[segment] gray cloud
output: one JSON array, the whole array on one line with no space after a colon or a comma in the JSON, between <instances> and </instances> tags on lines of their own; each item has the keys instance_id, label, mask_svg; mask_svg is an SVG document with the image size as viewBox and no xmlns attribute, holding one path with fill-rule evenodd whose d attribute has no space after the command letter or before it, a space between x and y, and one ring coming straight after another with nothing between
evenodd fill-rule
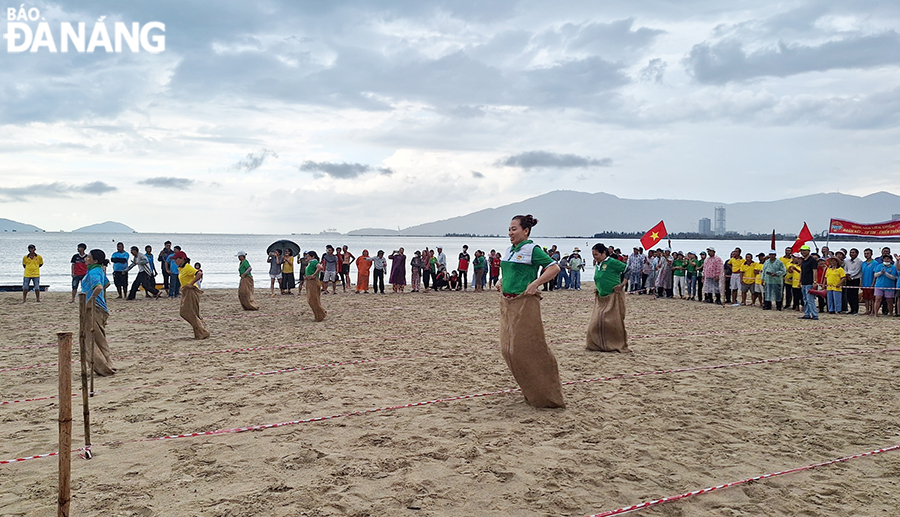
<instances>
[{"instance_id":1,"label":"gray cloud","mask_svg":"<svg viewBox=\"0 0 900 517\"><path fill-rule=\"evenodd\" d=\"M525 170L540 168L576 168L599 167L608 167L612 166L612 158L607 158L597 159L570 154L560 154L543 151L530 151L510 156L495 162L496 166L516 167Z\"/></svg>"},{"instance_id":2,"label":"gray cloud","mask_svg":"<svg viewBox=\"0 0 900 517\"><path fill-rule=\"evenodd\" d=\"M168 188L172 189L185 190L196 182L192 179L172 177L155 177L136 182L140 184L158 188Z\"/></svg>"},{"instance_id":3,"label":"gray cloud","mask_svg":"<svg viewBox=\"0 0 900 517\"><path fill-rule=\"evenodd\" d=\"M328 162L321 162L305 161L298 167L300 171L307 172L313 172L315 177L320 177L327 175L337 179L351 179L369 172L376 172L387 175L393 174L393 170L389 168L380 168L365 164L340 162L342 163Z\"/></svg>"},{"instance_id":4,"label":"gray cloud","mask_svg":"<svg viewBox=\"0 0 900 517\"><path fill-rule=\"evenodd\" d=\"M780 41L776 47L748 53L740 41L730 38L714 44L704 43L695 45L683 61L689 73L702 83L722 84L733 81L742 81L765 76L785 77L811 71L825 71L835 69L861 69L900 64L900 34L894 31L887 31L877 35L855 36L816 45L787 44Z\"/></svg>"},{"instance_id":5,"label":"gray cloud","mask_svg":"<svg viewBox=\"0 0 900 517\"><path fill-rule=\"evenodd\" d=\"M36 184L24 187L0 188L0 198L5 198L6 201L23 201L29 198L63 198L70 197L74 194L84 194L99 195L117 190L117 188L109 185L101 181L97 181L79 185L71 185L60 182L56 182L44 184Z\"/></svg>"},{"instance_id":6,"label":"gray cloud","mask_svg":"<svg viewBox=\"0 0 900 517\"><path fill-rule=\"evenodd\" d=\"M668 63L659 58L654 58L649 61L647 66L639 72L640 81L647 83L662 84L667 64Z\"/></svg>"},{"instance_id":7,"label":"gray cloud","mask_svg":"<svg viewBox=\"0 0 900 517\"><path fill-rule=\"evenodd\" d=\"M240 160L229 168L232 170L251 172L262 166L269 157L278 158L278 155L273 151L266 149L264 149L257 153L248 153L245 158Z\"/></svg>"},{"instance_id":8,"label":"gray cloud","mask_svg":"<svg viewBox=\"0 0 900 517\"><path fill-rule=\"evenodd\" d=\"M481 179L485 177L483 173L476 171L472 170L471 173L472 177L477 179Z\"/></svg>"}]
</instances>

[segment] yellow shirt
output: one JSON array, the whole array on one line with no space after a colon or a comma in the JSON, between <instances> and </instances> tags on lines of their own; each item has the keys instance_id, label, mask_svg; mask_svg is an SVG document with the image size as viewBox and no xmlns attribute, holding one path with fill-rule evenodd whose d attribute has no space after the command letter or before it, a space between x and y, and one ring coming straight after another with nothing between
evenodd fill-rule
<instances>
[{"instance_id":1,"label":"yellow shirt","mask_svg":"<svg viewBox=\"0 0 900 517\"><path fill-rule=\"evenodd\" d=\"M285 273L294 273L293 257L290 257L290 260L285 260L282 264L282 272Z\"/></svg>"},{"instance_id":2,"label":"yellow shirt","mask_svg":"<svg viewBox=\"0 0 900 517\"><path fill-rule=\"evenodd\" d=\"M728 260L731 265L733 275L740 275L740 274L745 263L745 260L742 258L732 258Z\"/></svg>"},{"instance_id":3,"label":"yellow shirt","mask_svg":"<svg viewBox=\"0 0 900 517\"><path fill-rule=\"evenodd\" d=\"M754 269L756 277L756 284L761 285L763 284L763 277L762 272L764 264L760 262L754 263Z\"/></svg>"},{"instance_id":4,"label":"yellow shirt","mask_svg":"<svg viewBox=\"0 0 900 517\"><path fill-rule=\"evenodd\" d=\"M834 268L829 267L826 271L826 282L828 291L841 291L841 280L847 275L842 267Z\"/></svg>"},{"instance_id":5,"label":"yellow shirt","mask_svg":"<svg viewBox=\"0 0 900 517\"><path fill-rule=\"evenodd\" d=\"M747 284L752 284L756 283L756 263L747 264L745 263L740 270L742 275L741 278L742 283Z\"/></svg>"},{"instance_id":6,"label":"yellow shirt","mask_svg":"<svg viewBox=\"0 0 900 517\"><path fill-rule=\"evenodd\" d=\"M31 278L35 278L40 277L40 268L43 264L43 260L40 254L36 254L33 259L27 255L23 257L24 273L24 277Z\"/></svg>"},{"instance_id":7,"label":"yellow shirt","mask_svg":"<svg viewBox=\"0 0 900 517\"><path fill-rule=\"evenodd\" d=\"M187 286L192 282L197 271L194 267L187 263L179 269L179 278L181 286Z\"/></svg>"},{"instance_id":8,"label":"yellow shirt","mask_svg":"<svg viewBox=\"0 0 900 517\"><path fill-rule=\"evenodd\" d=\"M792 285L793 278L793 274L790 269L790 267L792 264L792 258L779 257L779 259L783 264L785 266L786 274L784 278L784 282L788 285Z\"/></svg>"},{"instance_id":9,"label":"yellow shirt","mask_svg":"<svg viewBox=\"0 0 900 517\"><path fill-rule=\"evenodd\" d=\"M791 285L794 288L800 288L800 266L792 263L789 267L797 268L792 274Z\"/></svg>"}]
</instances>

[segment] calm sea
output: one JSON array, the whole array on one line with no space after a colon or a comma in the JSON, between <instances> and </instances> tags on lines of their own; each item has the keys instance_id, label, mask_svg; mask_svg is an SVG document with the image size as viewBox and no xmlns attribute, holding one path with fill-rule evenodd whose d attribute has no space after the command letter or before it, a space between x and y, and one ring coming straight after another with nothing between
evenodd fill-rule
<instances>
[{"instance_id":1,"label":"calm sea","mask_svg":"<svg viewBox=\"0 0 900 517\"><path fill-rule=\"evenodd\" d=\"M248 259L255 268L257 288L268 287L266 247L278 239L293 239L303 250L314 249L321 255L328 243L336 247L346 245L355 256L359 256L363 249L368 249L373 257L380 248L386 255L403 246L407 257L407 269L414 250L443 246L450 268L456 266L458 254L464 244L468 244L470 255L479 248L487 253L492 249L505 250L510 242L505 238L432 237L380 237L321 235L292 235L165 234L145 233L123 234L43 233L0 233L0 284L22 284L22 261L29 244L34 244L44 261L40 283L50 285L51 291L65 291L70 289L70 260L80 242L87 244L88 249L99 248L110 254L115 251L117 242L124 242L127 251L133 244L143 250L145 245L151 245L155 256L167 239L182 247L193 262L201 262L204 273L203 288L236 288L238 283L236 251L242 250L248 252ZM766 241L675 240L672 244L674 250L699 252L712 244L720 253L738 247L754 253L767 252L770 244ZM591 239L555 238L534 238L535 242L543 246L557 245L563 252L571 252L574 247L579 247L585 260L589 260L591 246L598 241ZM879 249L888 242L848 243L832 243L832 249L856 247L861 250L867 247ZM638 241L627 239L607 239L604 244L619 247L627 254ZM793 242L779 241L776 248L781 251ZM355 264L351 269L351 278L356 279ZM584 280L589 280L592 273L587 273ZM137 274L133 269L130 280Z\"/></svg>"}]
</instances>

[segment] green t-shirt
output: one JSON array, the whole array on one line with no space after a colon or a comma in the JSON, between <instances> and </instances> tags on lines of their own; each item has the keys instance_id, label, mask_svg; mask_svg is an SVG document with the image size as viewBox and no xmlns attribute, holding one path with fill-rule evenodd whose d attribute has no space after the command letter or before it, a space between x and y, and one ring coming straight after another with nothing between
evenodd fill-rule
<instances>
[{"instance_id":1,"label":"green t-shirt","mask_svg":"<svg viewBox=\"0 0 900 517\"><path fill-rule=\"evenodd\" d=\"M245 259L240 263L239 268L239 273L242 277L244 274L250 267L249 261ZM252 273L250 273L245 276L253 278L252 277Z\"/></svg>"},{"instance_id":2,"label":"green t-shirt","mask_svg":"<svg viewBox=\"0 0 900 517\"><path fill-rule=\"evenodd\" d=\"M429 261L429 266L433 274L437 274L438 265L437 267L438 262L436 257L431 257Z\"/></svg>"},{"instance_id":3,"label":"green t-shirt","mask_svg":"<svg viewBox=\"0 0 900 517\"><path fill-rule=\"evenodd\" d=\"M673 261L673 272L674 276L685 276L685 269L674 269L678 267L683 268L687 266L687 261L681 259L677 259Z\"/></svg>"},{"instance_id":4,"label":"green t-shirt","mask_svg":"<svg viewBox=\"0 0 900 517\"><path fill-rule=\"evenodd\" d=\"M622 282L622 274L628 266L624 263L609 256L606 260L595 268L594 280L598 293L601 297L609 295L613 292L613 288Z\"/></svg>"},{"instance_id":5,"label":"green t-shirt","mask_svg":"<svg viewBox=\"0 0 900 517\"><path fill-rule=\"evenodd\" d=\"M473 265L473 269L485 269L486 265L486 261L484 256L479 256L474 259Z\"/></svg>"},{"instance_id":6,"label":"green t-shirt","mask_svg":"<svg viewBox=\"0 0 900 517\"><path fill-rule=\"evenodd\" d=\"M314 259L310 261L306 267L305 271L305 275L308 277L315 276L317 267L320 261Z\"/></svg>"},{"instance_id":7,"label":"green t-shirt","mask_svg":"<svg viewBox=\"0 0 900 517\"><path fill-rule=\"evenodd\" d=\"M511 246L506 252L500 264L502 277L502 289L504 293L517 295L523 293L531 282L537 278L540 267L555 263L540 246L535 245L532 240L526 240L516 246Z\"/></svg>"},{"instance_id":8,"label":"green t-shirt","mask_svg":"<svg viewBox=\"0 0 900 517\"><path fill-rule=\"evenodd\" d=\"M696 273L697 271L698 265L698 261L695 259L691 259L687 261L687 272L690 273Z\"/></svg>"}]
</instances>

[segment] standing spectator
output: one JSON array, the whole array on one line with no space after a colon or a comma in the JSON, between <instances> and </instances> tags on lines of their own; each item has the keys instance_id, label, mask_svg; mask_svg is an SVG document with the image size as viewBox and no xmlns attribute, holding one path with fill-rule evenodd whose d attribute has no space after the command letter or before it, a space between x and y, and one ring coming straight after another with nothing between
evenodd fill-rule
<instances>
[{"instance_id":1,"label":"standing spectator","mask_svg":"<svg viewBox=\"0 0 900 517\"><path fill-rule=\"evenodd\" d=\"M558 250L558 246L554 244L551 247L548 253L547 253L553 261L554 261L558 264L561 259L561 254ZM559 275L557 273L547 284L551 292L559 287L558 281Z\"/></svg>"},{"instance_id":2,"label":"standing spectator","mask_svg":"<svg viewBox=\"0 0 900 517\"><path fill-rule=\"evenodd\" d=\"M881 306L882 300L886 300L888 309L886 314L890 315L894 309L895 288L896 288L898 276L898 269L894 266L891 254L881 256L882 262L874 268L874 316L878 317L878 308Z\"/></svg>"},{"instance_id":3,"label":"standing spectator","mask_svg":"<svg viewBox=\"0 0 900 517\"><path fill-rule=\"evenodd\" d=\"M131 264L127 267L126 272L137 266L138 272L134 281L128 294L127 300L134 300L137 291L140 286L143 286L146 292L151 294L157 299L161 293L155 287L150 266L150 263L145 254L142 254L137 246L132 246L130 250L133 257Z\"/></svg>"},{"instance_id":4,"label":"standing spectator","mask_svg":"<svg viewBox=\"0 0 900 517\"><path fill-rule=\"evenodd\" d=\"M773 300L778 311L782 311L782 300L784 279L786 272L784 265L779 259L775 250L771 250L768 256L768 260L764 262L761 275L765 291L763 307L764 310L771 310Z\"/></svg>"},{"instance_id":5,"label":"standing spectator","mask_svg":"<svg viewBox=\"0 0 900 517\"><path fill-rule=\"evenodd\" d=\"M419 292L420 290L421 278L423 266L422 255L422 251L416 250L410 263L411 269L411 292Z\"/></svg>"},{"instance_id":6,"label":"standing spectator","mask_svg":"<svg viewBox=\"0 0 900 517\"><path fill-rule=\"evenodd\" d=\"M338 267L339 262L338 258L335 254L335 250L333 246L327 244L326 248L326 252L322 257L321 261L324 267L323 288L323 293L327 294L329 283L332 288L332 294L336 294L336 287Z\"/></svg>"},{"instance_id":7,"label":"standing spectator","mask_svg":"<svg viewBox=\"0 0 900 517\"><path fill-rule=\"evenodd\" d=\"M809 292L814 288L816 278L815 277L818 266L818 260L810 254L810 249L808 245L803 245L800 252L802 259L800 266L800 283L804 308L804 314L800 319L807 319L818 320L817 301L814 294Z\"/></svg>"},{"instance_id":8,"label":"standing spectator","mask_svg":"<svg viewBox=\"0 0 900 517\"><path fill-rule=\"evenodd\" d=\"M559 261L560 271L556 277L558 289L569 289L569 272L568 255L566 255L561 257Z\"/></svg>"},{"instance_id":9,"label":"standing spectator","mask_svg":"<svg viewBox=\"0 0 900 517\"><path fill-rule=\"evenodd\" d=\"M756 269L752 253L747 253L745 257L744 263L740 268L741 285L740 283L741 301L739 304L735 298L734 306L742 305L746 306L747 293L751 292L751 305L755 304L757 296L755 291L756 277ZM736 266L732 265L733 279L735 274L738 270ZM734 287L733 282L731 287Z\"/></svg>"},{"instance_id":10,"label":"standing spectator","mask_svg":"<svg viewBox=\"0 0 900 517\"><path fill-rule=\"evenodd\" d=\"M294 257L291 249L285 249L282 264L282 271L281 294L286 294L291 295L296 283L294 271Z\"/></svg>"},{"instance_id":11,"label":"standing spectator","mask_svg":"<svg viewBox=\"0 0 900 517\"><path fill-rule=\"evenodd\" d=\"M129 254L125 252L123 242L117 243L117 251L111 255L111 261L113 264L113 276L114 282L117 292L117 298L124 298L128 290L128 268Z\"/></svg>"},{"instance_id":12,"label":"standing spectator","mask_svg":"<svg viewBox=\"0 0 900 517\"><path fill-rule=\"evenodd\" d=\"M483 250L476 250L473 265L473 283L475 292L482 292L484 288L487 265Z\"/></svg>"},{"instance_id":13,"label":"standing spectator","mask_svg":"<svg viewBox=\"0 0 900 517\"><path fill-rule=\"evenodd\" d=\"M344 245L342 248L342 261L341 265L342 283L345 293L347 287L353 287L350 278L350 271L351 263L355 260L355 256L348 250L348 246Z\"/></svg>"},{"instance_id":14,"label":"standing spectator","mask_svg":"<svg viewBox=\"0 0 900 517\"><path fill-rule=\"evenodd\" d=\"M835 314L841 311L841 306L842 290L847 276L845 271L841 265L842 261L839 257L833 256L827 260L828 266L825 274L826 280L828 314Z\"/></svg>"},{"instance_id":15,"label":"standing spectator","mask_svg":"<svg viewBox=\"0 0 900 517\"><path fill-rule=\"evenodd\" d=\"M501 264L501 258L499 253L492 249L490 253L488 264L489 269L490 273L490 283L489 287L493 287L498 283L500 278Z\"/></svg>"},{"instance_id":16,"label":"standing spectator","mask_svg":"<svg viewBox=\"0 0 900 517\"><path fill-rule=\"evenodd\" d=\"M698 265L697 255L692 252L688 252L685 259L685 275L687 286L688 299L694 300L696 295L696 289Z\"/></svg>"},{"instance_id":17,"label":"standing spectator","mask_svg":"<svg viewBox=\"0 0 900 517\"><path fill-rule=\"evenodd\" d=\"M384 289L384 274L387 265L383 250L379 250L376 257L372 261L374 271L373 278L373 294L377 294L379 291L379 284L381 294L385 294Z\"/></svg>"},{"instance_id":18,"label":"standing spectator","mask_svg":"<svg viewBox=\"0 0 900 517\"><path fill-rule=\"evenodd\" d=\"M657 268L657 297L660 298L664 297L669 298L673 297L674 272L673 267L674 258L671 253L671 249L666 248L660 258Z\"/></svg>"},{"instance_id":19,"label":"standing spectator","mask_svg":"<svg viewBox=\"0 0 900 517\"><path fill-rule=\"evenodd\" d=\"M463 244L462 251L459 255L458 268L458 274L463 290L467 290L468 286L468 269L471 258L468 252L468 246Z\"/></svg>"},{"instance_id":20,"label":"standing spectator","mask_svg":"<svg viewBox=\"0 0 900 517\"><path fill-rule=\"evenodd\" d=\"M792 253L792 261L787 270L792 273L791 282L792 309L799 312L803 303L803 297L800 284L801 269L800 265L802 261L802 257L800 253Z\"/></svg>"},{"instance_id":21,"label":"standing spectator","mask_svg":"<svg viewBox=\"0 0 900 517\"><path fill-rule=\"evenodd\" d=\"M710 247L706 249L708 255L704 262L702 272L704 301L707 303L713 303L713 293L715 296L715 303L721 306L721 283L724 282L724 268L722 259L716 256L716 252L714 248Z\"/></svg>"},{"instance_id":22,"label":"standing spectator","mask_svg":"<svg viewBox=\"0 0 900 517\"><path fill-rule=\"evenodd\" d=\"M283 275L282 270L282 266L283 258L281 249L276 249L268 253L267 262L269 265L270 287L270 296L275 297L274 287L276 280L279 284L280 289L283 293L282 282Z\"/></svg>"},{"instance_id":23,"label":"standing spectator","mask_svg":"<svg viewBox=\"0 0 900 517\"><path fill-rule=\"evenodd\" d=\"M28 247L28 254L24 256L22 262L24 270L23 283L23 304L27 299L27 294L29 290L29 284L33 287L35 294L36 301L40 302L40 269L43 264L43 260L41 256L37 254L35 245L31 244Z\"/></svg>"},{"instance_id":24,"label":"standing spectator","mask_svg":"<svg viewBox=\"0 0 900 517\"><path fill-rule=\"evenodd\" d=\"M656 282L656 267L658 260L654 250L648 248L642 269L643 288L646 294L655 294L656 288L655 286Z\"/></svg>"},{"instance_id":25,"label":"standing spectator","mask_svg":"<svg viewBox=\"0 0 900 517\"><path fill-rule=\"evenodd\" d=\"M346 286L347 282L343 275L343 264L344 258L343 251L341 247L337 247L335 250L335 255L337 259L336 270L336 279L335 286L338 279L342 285L343 292L346 292Z\"/></svg>"},{"instance_id":26,"label":"standing spectator","mask_svg":"<svg viewBox=\"0 0 900 517\"><path fill-rule=\"evenodd\" d=\"M105 291L109 284L103 268L109 264L104 252L98 249L92 249L85 258L87 272L81 283L81 292L86 294L86 305L93 303L93 331L92 335L93 347L93 371L99 375L106 376L114 374L115 370L112 366L112 355L106 337L106 329L109 313L105 297Z\"/></svg>"},{"instance_id":27,"label":"standing spectator","mask_svg":"<svg viewBox=\"0 0 900 517\"><path fill-rule=\"evenodd\" d=\"M257 311L259 308L254 299L254 281L252 275L252 267L246 258L247 253L243 251L239 251L236 255L239 261L239 272L240 280L238 293L239 301L243 309L247 311Z\"/></svg>"},{"instance_id":28,"label":"standing spectator","mask_svg":"<svg viewBox=\"0 0 900 517\"><path fill-rule=\"evenodd\" d=\"M152 246L146 244L145 249L145 255L148 259L151 272L152 282L155 289L156 286L156 280L157 270L155 265L154 256L152 252ZM149 298L151 296L149 292L145 292L145 298Z\"/></svg>"},{"instance_id":29,"label":"standing spectator","mask_svg":"<svg viewBox=\"0 0 900 517\"><path fill-rule=\"evenodd\" d=\"M626 276L629 281L629 292L639 291L642 286L642 278L644 258L643 254L640 252L640 248L636 246L633 249L633 253L628 258L626 264Z\"/></svg>"},{"instance_id":30,"label":"standing spectator","mask_svg":"<svg viewBox=\"0 0 900 517\"><path fill-rule=\"evenodd\" d=\"M792 247L786 247L784 251L784 256L780 257L779 260L785 267L786 273L783 284L784 288L783 301L784 299L784 306L788 308L792 306L793 286L792 288L793 280L793 275L792 268L790 267L793 262L792 251Z\"/></svg>"},{"instance_id":31,"label":"standing spectator","mask_svg":"<svg viewBox=\"0 0 900 517\"><path fill-rule=\"evenodd\" d=\"M180 281L178 269L178 266L173 256L178 252L181 251L181 247L176 245L173 252L168 255L166 261L166 267L169 272L169 287L168 296L171 298L177 298L180 294Z\"/></svg>"},{"instance_id":32,"label":"standing spectator","mask_svg":"<svg viewBox=\"0 0 900 517\"><path fill-rule=\"evenodd\" d=\"M72 295L70 303L74 303L76 293L82 280L87 272L87 266L85 260L87 256L86 251L86 244L80 243L77 247L77 253L73 255L71 259Z\"/></svg>"},{"instance_id":33,"label":"standing spectator","mask_svg":"<svg viewBox=\"0 0 900 517\"><path fill-rule=\"evenodd\" d=\"M850 314L859 315L859 288L862 284L862 260L858 258L859 252L857 248L851 248L849 252L849 257L844 260L843 266L847 276L846 287L843 294L846 299Z\"/></svg>"},{"instance_id":34,"label":"standing spectator","mask_svg":"<svg viewBox=\"0 0 900 517\"><path fill-rule=\"evenodd\" d=\"M687 298L687 293L688 293L686 281L687 263L682 252L678 251L674 255L672 266L673 272L673 293L681 299Z\"/></svg>"},{"instance_id":35,"label":"standing spectator","mask_svg":"<svg viewBox=\"0 0 900 517\"><path fill-rule=\"evenodd\" d=\"M404 253L404 248L400 247L399 250L394 250L388 258L391 259L391 268L389 282L392 286L392 292L403 292L406 284L406 257Z\"/></svg>"},{"instance_id":36,"label":"standing spectator","mask_svg":"<svg viewBox=\"0 0 900 517\"><path fill-rule=\"evenodd\" d=\"M580 255L580 248L575 247L572 254L569 257L568 266L571 286L576 290L581 291L581 273L584 268L584 262ZM638 282L640 279L640 272L638 275Z\"/></svg>"},{"instance_id":37,"label":"standing spectator","mask_svg":"<svg viewBox=\"0 0 900 517\"><path fill-rule=\"evenodd\" d=\"M435 255L436 260L439 267L434 270L436 271L442 266L445 270L447 266L447 260L445 255L441 246L436 247L437 251Z\"/></svg>"},{"instance_id":38,"label":"standing spectator","mask_svg":"<svg viewBox=\"0 0 900 517\"><path fill-rule=\"evenodd\" d=\"M697 263L697 276L696 297L697 301L702 302L703 300L703 286L704 284L703 269L707 255L706 251L702 251L699 255L699 259Z\"/></svg>"},{"instance_id":39,"label":"standing spectator","mask_svg":"<svg viewBox=\"0 0 900 517\"><path fill-rule=\"evenodd\" d=\"M164 290L170 293L170 277L171 273L169 269L169 258L174 252L171 247L172 245L171 241L165 241L163 250L160 251L157 259L160 263L160 269L163 278Z\"/></svg>"},{"instance_id":40,"label":"standing spectator","mask_svg":"<svg viewBox=\"0 0 900 517\"><path fill-rule=\"evenodd\" d=\"M873 258L873 250L867 247L864 251L864 259L861 266L862 273L861 280L862 295L865 305L865 315L870 315L874 314L875 305L874 304L874 270L877 263Z\"/></svg>"},{"instance_id":41,"label":"standing spectator","mask_svg":"<svg viewBox=\"0 0 900 517\"><path fill-rule=\"evenodd\" d=\"M432 275L431 272L431 260L433 256L433 252L429 248L425 247L422 253L422 279L424 288L426 291L429 287Z\"/></svg>"},{"instance_id":42,"label":"standing spectator","mask_svg":"<svg viewBox=\"0 0 900 517\"><path fill-rule=\"evenodd\" d=\"M369 251L364 249L361 256L356 260L356 264L358 271L358 277L356 289L357 295L362 291L369 295L368 287L369 283L369 272L374 259L369 256Z\"/></svg>"}]
</instances>

